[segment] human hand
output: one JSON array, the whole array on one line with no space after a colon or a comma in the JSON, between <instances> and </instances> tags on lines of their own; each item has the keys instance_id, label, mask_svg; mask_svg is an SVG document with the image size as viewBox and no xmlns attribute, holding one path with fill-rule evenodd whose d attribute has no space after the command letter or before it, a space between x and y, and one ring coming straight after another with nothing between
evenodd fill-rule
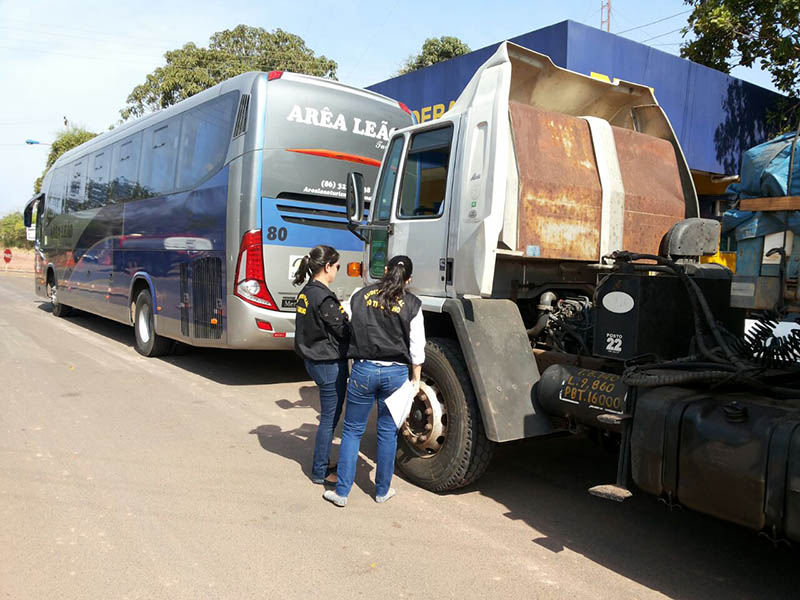
<instances>
[{"instance_id":1,"label":"human hand","mask_svg":"<svg viewBox=\"0 0 800 600\"><path fill-rule=\"evenodd\" d=\"M411 381L413 388L414 392L414 396L415 396L419 393L420 389L420 380L418 379L412 379Z\"/></svg>"}]
</instances>

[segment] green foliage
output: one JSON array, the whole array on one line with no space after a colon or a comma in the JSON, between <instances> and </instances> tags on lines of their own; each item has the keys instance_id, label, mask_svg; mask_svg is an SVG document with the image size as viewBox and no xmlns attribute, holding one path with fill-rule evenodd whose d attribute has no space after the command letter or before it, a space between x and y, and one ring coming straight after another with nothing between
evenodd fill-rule
<instances>
[{"instance_id":1,"label":"green foliage","mask_svg":"<svg viewBox=\"0 0 800 600\"><path fill-rule=\"evenodd\" d=\"M430 38L426 39L419 54L409 57L404 63L397 74L405 74L470 52L471 50L469 46L456 37L450 36L443 36L439 38Z\"/></svg>"},{"instance_id":2,"label":"green foliage","mask_svg":"<svg viewBox=\"0 0 800 600\"><path fill-rule=\"evenodd\" d=\"M777 118L786 120L785 127L798 116L790 113L796 112L800 98L800 0L683 0L694 8L682 35L693 34L694 38L684 44L681 49L681 56L726 73L736 66L751 67L760 61L762 68L770 73L775 87L790 98L783 106L781 115L773 115L773 120Z\"/></svg>"},{"instance_id":3,"label":"green foliage","mask_svg":"<svg viewBox=\"0 0 800 600\"><path fill-rule=\"evenodd\" d=\"M44 176L60 156L69 150L97 136L97 134L82 128L76 127L70 127L57 135L51 146L43 174L34 182L34 194L39 193Z\"/></svg>"},{"instance_id":4,"label":"green foliage","mask_svg":"<svg viewBox=\"0 0 800 600\"><path fill-rule=\"evenodd\" d=\"M8 215L0 220L0 247L32 248L34 243L26 241L26 229L23 222L23 216L21 212L17 212Z\"/></svg>"},{"instance_id":5,"label":"green foliage","mask_svg":"<svg viewBox=\"0 0 800 600\"><path fill-rule=\"evenodd\" d=\"M234 76L250 71L284 70L327 78L336 79L337 63L321 55L317 56L299 36L277 29L271 32L259 27L239 25L233 29L217 32L211 36L208 48L199 47L190 42L181 48L164 53L166 65L157 68L147 76L145 82L135 87L127 99L127 106L120 111L123 120L140 116L149 111L163 109Z\"/></svg>"}]
</instances>

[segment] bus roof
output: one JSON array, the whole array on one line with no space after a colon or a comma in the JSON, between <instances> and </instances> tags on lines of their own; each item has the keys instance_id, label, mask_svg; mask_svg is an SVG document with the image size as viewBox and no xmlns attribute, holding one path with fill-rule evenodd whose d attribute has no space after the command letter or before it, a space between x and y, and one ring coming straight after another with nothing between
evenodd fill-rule
<instances>
[{"instance_id":1,"label":"bus roof","mask_svg":"<svg viewBox=\"0 0 800 600\"><path fill-rule=\"evenodd\" d=\"M129 135L191 108L209 99L231 91L238 91L249 94L259 77L267 77L268 73L255 71L241 74L229 79L164 109L143 116L114 128L113 130L103 133L66 152L59 157L48 172L64 163L79 157L93 148L110 144ZM381 101L396 108L400 106L398 102L380 94L336 81L308 75L287 72L283 72L280 77L325 87L343 88L347 91L365 98Z\"/></svg>"}]
</instances>

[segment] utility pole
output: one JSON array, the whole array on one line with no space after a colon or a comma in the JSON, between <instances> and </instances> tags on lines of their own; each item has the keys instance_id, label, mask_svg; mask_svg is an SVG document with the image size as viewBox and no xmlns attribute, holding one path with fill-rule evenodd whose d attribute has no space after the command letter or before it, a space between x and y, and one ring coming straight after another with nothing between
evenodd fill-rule
<instances>
[{"instance_id":1,"label":"utility pole","mask_svg":"<svg viewBox=\"0 0 800 600\"><path fill-rule=\"evenodd\" d=\"M611 0L601 0L601 24L600 28L605 31L610 32L611 11Z\"/></svg>"}]
</instances>

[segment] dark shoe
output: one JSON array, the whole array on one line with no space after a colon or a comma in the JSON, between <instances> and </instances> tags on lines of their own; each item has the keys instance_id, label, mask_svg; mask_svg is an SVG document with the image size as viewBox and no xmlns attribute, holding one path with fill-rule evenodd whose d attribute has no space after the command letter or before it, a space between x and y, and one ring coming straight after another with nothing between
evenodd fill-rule
<instances>
[{"instance_id":1,"label":"dark shoe","mask_svg":"<svg viewBox=\"0 0 800 600\"><path fill-rule=\"evenodd\" d=\"M311 481L315 484L326 485L336 485L338 479L336 473L336 466L332 467L329 467L324 478L318 478L312 477Z\"/></svg>"},{"instance_id":2,"label":"dark shoe","mask_svg":"<svg viewBox=\"0 0 800 600\"><path fill-rule=\"evenodd\" d=\"M312 482L315 484L330 486L335 486L338 481L337 475L334 473L328 475L324 478L312 478Z\"/></svg>"}]
</instances>

